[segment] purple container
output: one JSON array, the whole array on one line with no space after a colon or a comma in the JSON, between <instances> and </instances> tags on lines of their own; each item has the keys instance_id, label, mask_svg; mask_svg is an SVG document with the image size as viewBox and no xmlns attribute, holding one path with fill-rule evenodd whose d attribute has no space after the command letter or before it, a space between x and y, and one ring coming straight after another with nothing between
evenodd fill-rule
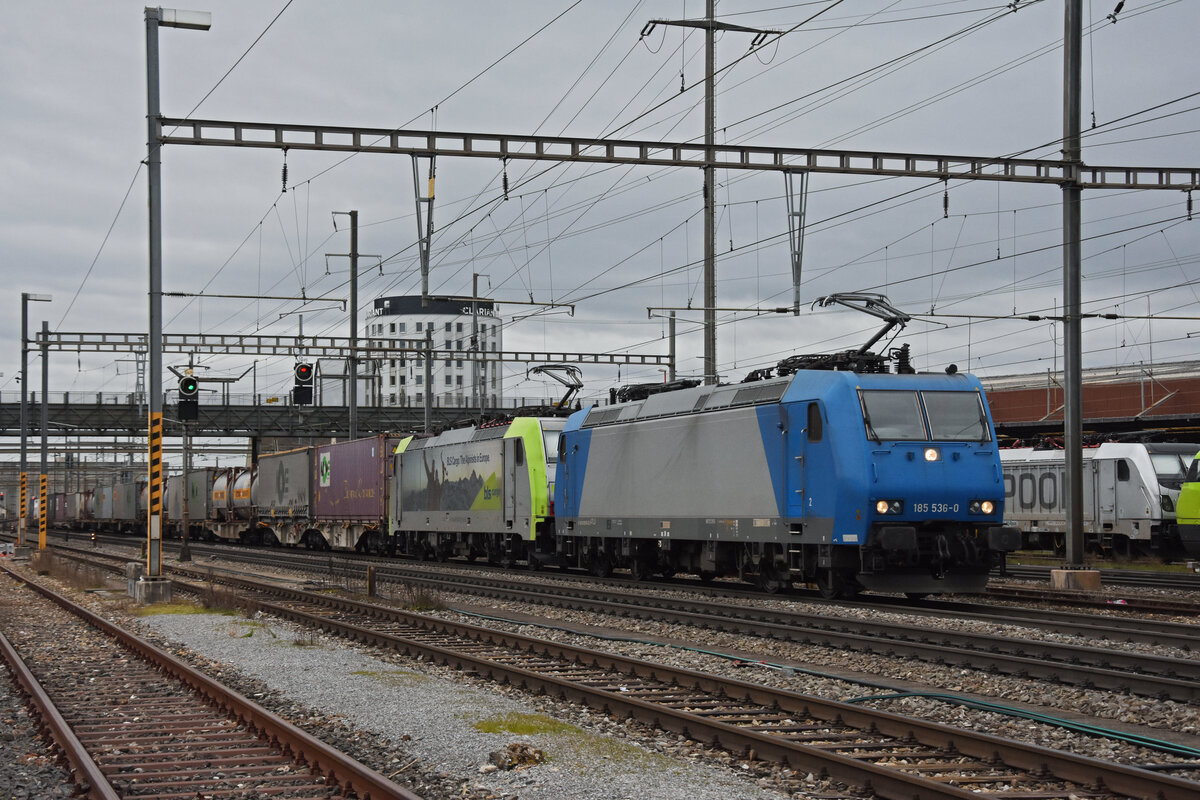
<instances>
[{"instance_id":1,"label":"purple container","mask_svg":"<svg viewBox=\"0 0 1200 800\"><path fill-rule=\"evenodd\" d=\"M50 508L51 514L50 520L59 523L63 523L70 520L67 513L67 494L58 493L51 496L51 502L52 504Z\"/></svg>"},{"instance_id":2,"label":"purple container","mask_svg":"<svg viewBox=\"0 0 1200 800\"><path fill-rule=\"evenodd\" d=\"M401 439L397 437L379 435L371 437L314 447L312 492L315 519L325 521L386 522L388 514L388 495L392 466L392 452Z\"/></svg>"}]
</instances>

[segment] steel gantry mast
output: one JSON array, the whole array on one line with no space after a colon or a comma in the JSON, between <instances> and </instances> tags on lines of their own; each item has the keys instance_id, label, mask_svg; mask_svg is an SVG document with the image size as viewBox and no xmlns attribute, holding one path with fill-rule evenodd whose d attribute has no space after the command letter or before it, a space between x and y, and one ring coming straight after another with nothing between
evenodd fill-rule
<instances>
[{"instance_id":1,"label":"steel gantry mast","mask_svg":"<svg viewBox=\"0 0 1200 800\"><path fill-rule=\"evenodd\" d=\"M1081 188L1079 176L1082 163L1081 152L1080 102L1082 35L1082 0L1066 0L1064 46L1063 145L1064 180L1062 186L1064 321L1064 445L1066 452L1066 507L1067 563L1076 569L1083 566L1084 542L1083 530L1082 407L1081 254Z\"/></svg>"},{"instance_id":2,"label":"steel gantry mast","mask_svg":"<svg viewBox=\"0 0 1200 800\"><path fill-rule=\"evenodd\" d=\"M716 166L715 149L715 35L717 31L734 31L756 34L750 47L756 47L768 36L777 32L715 21L715 0L706 0L705 20L656 20L649 23L642 29L642 36L646 36L658 25L700 28L705 31L704 125L703 197L704 257L703 273L704 291L704 349L703 360L704 382L711 385L718 383L716 321L715 212L715 172Z\"/></svg>"},{"instance_id":3,"label":"steel gantry mast","mask_svg":"<svg viewBox=\"0 0 1200 800\"><path fill-rule=\"evenodd\" d=\"M210 13L147 7L145 13L147 76L147 132L149 289L148 428L148 475L146 573L147 580L140 588L144 598L153 601L170 596L170 582L162 578L162 554L161 549L164 485L162 450L162 369L161 354L162 310L161 136L160 128L158 31L161 26L207 31L211 25Z\"/></svg>"}]
</instances>

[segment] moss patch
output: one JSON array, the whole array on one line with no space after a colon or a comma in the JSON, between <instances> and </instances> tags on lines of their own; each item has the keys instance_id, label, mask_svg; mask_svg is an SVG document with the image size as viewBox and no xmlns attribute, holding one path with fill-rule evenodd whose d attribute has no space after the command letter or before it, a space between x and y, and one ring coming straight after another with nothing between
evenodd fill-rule
<instances>
[{"instance_id":1,"label":"moss patch","mask_svg":"<svg viewBox=\"0 0 1200 800\"><path fill-rule=\"evenodd\" d=\"M476 730L486 733L505 733L519 735L557 734L574 733L583 734L582 730L575 726L564 723L545 715L518 713L514 712L500 716L477 721L473 726Z\"/></svg>"},{"instance_id":2,"label":"moss patch","mask_svg":"<svg viewBox=\"0 0 1200 800\"><path fill-rule=\"evenodd\" d=\"M427 677L418 673L402 670L373 671L369 670L352 671L352 675L372 677L389 686L402 687L418 685L428 681Z\"/></svg>"},{"instance_id":3,"label":"moss patch","mask_svg":"<svg viewBox=\"0 0 1200 800\"><path fill-rule=\"evenodd\" d=\"M188 603L163 603L146 606L141 606L133 609L133 613L137 616L168 615L183 615L216 613L198 604Z\"/></svg>"}]
</instances>

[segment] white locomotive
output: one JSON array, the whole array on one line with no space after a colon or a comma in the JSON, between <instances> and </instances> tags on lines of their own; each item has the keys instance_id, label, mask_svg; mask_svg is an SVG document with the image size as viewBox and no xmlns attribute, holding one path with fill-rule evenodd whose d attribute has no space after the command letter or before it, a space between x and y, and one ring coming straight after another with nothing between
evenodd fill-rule
<instances>
[{"instance_id":1,"label":"white locomotive","mask_svg":"<svg viewBox=\"0 0 1200 800\"><path fill-rule=\"evenodd\" d=\"M1083 526L1087 551L1122 556L1157 555L1167 560L1181 554L1175 509L1186 470L1197 450L1196 444L1150 443L1106 443L1083 450ZM1066 526L1065 451L1058 449L1009 448L1000 451L1005 487L1005 522L1022 530L1024 548L1064 550Z\"/></svg>"}]
</instances>

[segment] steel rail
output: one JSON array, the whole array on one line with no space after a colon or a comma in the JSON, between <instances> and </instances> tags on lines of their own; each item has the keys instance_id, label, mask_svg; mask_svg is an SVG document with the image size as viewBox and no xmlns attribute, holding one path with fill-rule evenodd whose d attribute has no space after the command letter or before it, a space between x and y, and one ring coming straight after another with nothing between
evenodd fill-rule
<instances>
[{"instance_id":1,"label":"steel rail","mask_svg":"<svg viewBox=\"0 0 1200 800\"><path fill-rule=\"evenodd\" d=\"M646 598L627 594L615 598L612 589L604 589L601 597L588 597L599 592L568 594L544 587L502 586L503 580L486 581L455 576L446 578L405 576L402 580L430 585L448 591L467 591L487 597L515 600L630 617L642 617L805 644L844 648L871 654L889 654L1000 672L1026 678L1037 678L1186 702L1200 701L1200 663L1190 659L1156 657L1140 653L1027 639L1007 638L907 624L900 625L812 614L765 610L715 601ZM1194 646L1200 631L1193 635ZM386 569L378 577L387 578Z\"/></svg>"},{"instance_id":2,"label":"steel rail","mask_svg":"<svg viewBox=\"0 0 1200 800\"><path fill-rule=\"evenodd\" d=\"M0 632L0 654L7 663L15 678L37 710L40 720L72 769L77 787L87 784L86 796L91 800L122 800L120 796L84 747L53 701L8 639Z\"/></svg>"},{"instance_id":3,"label":"steel rail","mask_svg":"<svg viewBox=\"0 0 1200 800\"><path fill-rule=\"evenodd\" d=\"M895 655L990 670L1027 679L1039 679L1186 702L1200 700L1200 663L1190 658L1169 658L1107 648L989 635L925 626L899 625L811 613L766 609L720 600L681 600L604 588L600 597L595 589L525 583L514 578L458 575L445 577L393 565L377 567L377 578L488 597L631 617L647 618L810 645L848 648L859 652ZM1161 624L1146 622L1147 631L1106 629L1096 624L1046 623L1003 608L995 615L974 614L978 618L1001 618L1005 624L1046 626L1059 632L1098 639L1121 638L1190 650L1200 644L1200 628L1175 624L1169 633ZM321 573L353 579L363 573L322 558L310 560ZM239 553L228 556L244 562L278 565L278 559L255 553Z\"/></svg>"},{"instance_id":4,"label":"steel rail","mask_svg":"<svg viewBox=\"0 0 1200 800\"><path fill-rule=\"evenodd\" d=\"M719 744L727 749L823 772L837 780L889 798L978 797L982 794L953 787L940 780L905 774L853 758L626 695L622 692L589 686L454 649L444 644L445 637L458 637L474 649L483 644L571 664L594 667L677 687L693 687L710 695L755 704L768 711L803 714L893 738L966 755L992 765L1000 761L1008 767L1026 771L1034 781L1041 775L1123 796L1160 800L1193 799L1200 790L1200 783L917 719L689 670L430 617L349 599L226 577L214 577L220 583L278 601L251 600L260 610L373 646L390 648L412 657L420 656L449 666L591 706L619 716L635 714L667 730ZM284 605L279 602L397 622L438 634L437 645Z\"/></svg>"},{"instance_id":5,"label":"steel rail","mask_svg":"<svg viewBox=\"0 0 1200 800\"><path fill-rule=\"evenodd\" d=\"M162 672L186 685L214 706L226 710L244 724L278 742L279 746L307 764L314 773L323 774L346 791L355 791L361 798L372 800L422 800L422 798L243 696L129 632L43 586L19 576L5 565L0 566L6 574L108 635Z\"/></svg>"},{"instance_id":6,"label":"steel rail","mask_svg":"<svg viewBox=\"0 0 1200 800\"><path fill-rule=\"evenodd\" d=\"M995 599L1029 602L1061 603L1083 608L1109 609L1118 608L1147 613L1151 613L1200 616L1200 604L1189 600L1172 600L1165 598L1131 597L1115 600L1106 595L1091 595L1077 591L993 585L989 584L986 595Z\"/></svg>"},{"instance_id":7,"label":"steel rail","mask_svg":"<svg viewBox=\"0 0 1200 800\"><path fill-rule=\"evenodd\" d=\"M901 614L937 618L950 616L1033 628L1100 641L1124 641L1176 648L1186 651L1200 649L1200 626L1138 617L1084 614L1076 612L931 599L917 601L879 596L868 601L827 601L823 599L786 596L801 602L872 609L889 609ZM344 559L361 567L337 564L328 557L297 552L288 554L288 560L300 562L307 569L352 580L359 578L367 565L375 566L380 579L424 582L430 586L457 591L473 586L482 592L510 589L510 599L538 602L537 597L577 592L569 584L577 582L595 583L596 579L556 573L551 584L530 584L518 578L489 575L487 565L455 564L456 568L478 567L480 574L442 578L427 569L410 567L394 560L347 554ZM812 618L839 619L816 613L768 609L730 602L734 600L761 600L766 596L759 592L723 586L712 593L720 600L688 600L688 606L717 615L787 625ZM657 613L664 609L680 610L681 599L624 590L624 585L678 590L678 582L632 582L615 576L606 590L604 600L651 608ZM217 545L212 550L227 559L249 564L279 565L278 555ZM1121 612L1137 610L1131 604L1106 602L1097 607ZM75 551L93 556L106 557L83 548ZM715 589L711 586L688 586L689 590ZM615 612L627 616L630 610L621 608ZM191 546L203 549L208 545L197 543ZM578 590L585 597L588 590Z\"/></svg>"}]
</instances>

